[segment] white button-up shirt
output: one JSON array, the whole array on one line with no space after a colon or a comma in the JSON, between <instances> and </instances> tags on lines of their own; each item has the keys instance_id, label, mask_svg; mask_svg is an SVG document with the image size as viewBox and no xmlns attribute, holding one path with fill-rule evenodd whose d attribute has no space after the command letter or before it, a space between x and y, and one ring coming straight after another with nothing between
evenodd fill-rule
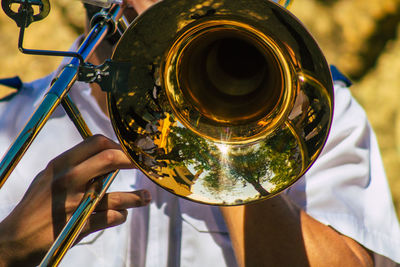
<instances>
[{"instance_id":1,"label":"white button-up shirt","mask_svg":"<svg viewBox=\"0 0 400 267\"><path fill-rule=\"evenodd\" d=\"M351 96L350 92L342 82L336 82L335 87L335 111L331 133L321 155L305 176L285 192L288 196L309 214L321 222L354 239L370 250L400 262L400 230L392 202L375 136L362 109ZM237 266L227 230L218 207L204 205L181 199L157 186L137 170L125 170L120 173L109 190L114 191L128 191L145 188L150 191L153 199L149 206L131 209L127 222L119 226L92 234L70 249L60 265L67 266L200 266ZM45 168L49 161L82 140L76 129L60 106L51 117L15 170L0 191L0 220L7 216L19 201L38 172ZM39 102L52 78L51 74L46 78L25 84L19 93L9 101L0 103L0 154L4 154ZM70 93L93 133L100 133L116 140L110 121L102 112L91 94L89 85L83 83L75 83Z\"/></svg>"}]
</instances>

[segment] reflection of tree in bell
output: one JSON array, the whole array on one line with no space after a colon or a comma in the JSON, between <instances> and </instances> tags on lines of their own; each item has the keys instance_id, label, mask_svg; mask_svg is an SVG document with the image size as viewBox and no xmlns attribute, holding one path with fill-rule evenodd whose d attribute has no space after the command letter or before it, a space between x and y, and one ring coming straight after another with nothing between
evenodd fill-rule
<instances>
[{"instance_id":1,"label":"reflection of tree in bell","mask_svg":"<svg viewBox=\"0 0 400 267\"><path fill-rule=\"evenodd\" d=\"M171 161L168 165L169 168L192 166L196 172L190 179L197 179L200 174L204 173L208 176L217 177L220 170L220 166L219 161L220 157L218 149L202 138L185 128L175 126L171 126L168 141L168 146L170 149L167 153L158 158L159 159ZM219 182L215 182L216 186Z\"/></svg>"},{"instance_id":2,"label":"reflection of tree in bell","mask_svg":"<svg viewBox=\"0 0 400 267\"><path fill-rule=\"evenodd\" d=\"M265 149L264 140L260 145L259 149L251 148L251 152L246 148L242 148L236 149L229 154L230 161L229 162L229 173L231 177L238 181L243 179L252 185L257 191L261 196L266 196L270 193L262 186L262 183L266 181L270 175L268 166L269 164L268 149Z\"/></svg>"},{"instance_id":3,"label":"reflection of tree in bell","mask_svg":"<svg viewBox=\"0 0 400 267\"><path fill-rule=\"evenodd\" d=\"M301 172L303 167L302 156L300 148L298 145L297 141L293 136L291 132L286 128L278 133L267 141L265 146L269 151L267 152L270 160L269 163L269 168L273 175L270 179L269 182L275 186L274 191L278 191L284 188L288 185L294 182L294 178L295 180Z\"/></svg>"},{"instance_id":4,"label":"reflection of tree in bell","mask_svg":"<svg viewBox=\"0 0 400 267\"><path fill-rule=\"evenodd\" d=\"M288 129L283 129L267 139L263 140L255 147L253 146L251 151L245 150L241 148L234 150L229 154L230 162L230 175L235 179L240 180L244 180L249 183L258 191L261 196L265 196L272 192L276 192L292 182L297 176L301 170L301 159L297 143L292 134ZM268 184L269 193L265 187Z\"/></svg>"},{"instance_id":5,"label":"reflection of tree in bell","mask_svg":"<svg viewBox=\"0 0 400 267\"><path fill-rule=\"evenodd\" d=\"M276 192L283 188L294 181L302 170L301 154L297 142L290 130L286 128L282 129L272 136L267 139L261 141L257 144L242 145L214 144L185 128L173 126L168 139L169 152L162 156L162 160L169 161L168 167L173 168L189 168L197 172L191 175L186 175L186 180L190 177L190 181L186 181L184 184L190 188L194 182L201 174L203 186L211 193L217 194L230 189L242 182L243 188L250 184L261 196L267 196L271 191Z\"/></svg>"}]
</instances>

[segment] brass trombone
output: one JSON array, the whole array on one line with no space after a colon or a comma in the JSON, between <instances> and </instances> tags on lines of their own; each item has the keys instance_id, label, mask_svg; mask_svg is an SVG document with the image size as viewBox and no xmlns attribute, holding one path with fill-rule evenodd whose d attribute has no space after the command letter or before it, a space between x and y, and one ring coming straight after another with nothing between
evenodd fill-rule
<instances>
[{"instance_id":1,"label":"brass trombone","mask_svg":"<svg viewBox=\"0 0 400 267\"><path fill-rule=\"evenodd\" d=\"M123 33L114 51L112 58L101 66L90 66L83 63L108 32L115 32L121 13L119 6L104 9L76 54L51 87L37 110L1 162L0 185L4 182L57 105L61 103L84 137L91 134L68 95L68 90L77 79L101 82L102 88L106 92L110 117L116 134L124 150L136 164L150 179L170 192L193 201L214 205L240 205L272 197L290 186L308 170L321 151L328 135L332 117L333 87L329 68L321 51L312 37L300 22L284 8L270 1L253 0L241 1L213 0L165 0L158 3L133 21ZM93 185L41 264L56 266L73 243L97 203L116 176L116 171Z\"/></svg>"}]
</instances>

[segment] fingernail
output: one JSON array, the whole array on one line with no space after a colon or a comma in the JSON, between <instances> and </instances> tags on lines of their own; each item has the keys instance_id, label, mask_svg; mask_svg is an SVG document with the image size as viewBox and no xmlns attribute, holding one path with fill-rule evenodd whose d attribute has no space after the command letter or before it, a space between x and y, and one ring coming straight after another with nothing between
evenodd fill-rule
<instances>
[{"instance_id":1,"label":"fingernail","mask_svg":"<svg viewBox=\"0 0 400 267\"><path fill-rule=\"evenodd\" d=\"M152 198L150 193L148 192L150 191L145 190L144 189L141 193L143 204L148 204L151 200Z\"/></svg>"}]
</instances>

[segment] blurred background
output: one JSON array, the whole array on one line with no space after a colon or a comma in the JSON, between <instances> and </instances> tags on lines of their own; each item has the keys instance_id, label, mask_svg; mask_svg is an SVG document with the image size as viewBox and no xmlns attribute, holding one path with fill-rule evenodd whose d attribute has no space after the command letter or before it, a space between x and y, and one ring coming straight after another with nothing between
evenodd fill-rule
<instances>
[{"instance_id":1,"label":"blurred background","mask_svg":"<svg viewBox=\"0 0 400 267\"><path fill-rule=\"evenodd\" d=\"M335 65L355 83L351 88L355 97L365 109L377 135L398 215L400 215L400 40L400 0L295 0L291 8L292 12L301 19L319 43L327 58L329 63ZM52 7L50 14L46 19L31 25L26 31L25 47L29 48L67 50L76 37L83 32L84 16L82 5L78 0L50 0ZM9 77L19 75L23 81L29 81L43 76L54 70L60 62L60 58L24 55L17 50L18 29L13 21L1 11L0 16L0 58L2 62L0 69L0 78Z\"/></svg>"}]
</instances>

